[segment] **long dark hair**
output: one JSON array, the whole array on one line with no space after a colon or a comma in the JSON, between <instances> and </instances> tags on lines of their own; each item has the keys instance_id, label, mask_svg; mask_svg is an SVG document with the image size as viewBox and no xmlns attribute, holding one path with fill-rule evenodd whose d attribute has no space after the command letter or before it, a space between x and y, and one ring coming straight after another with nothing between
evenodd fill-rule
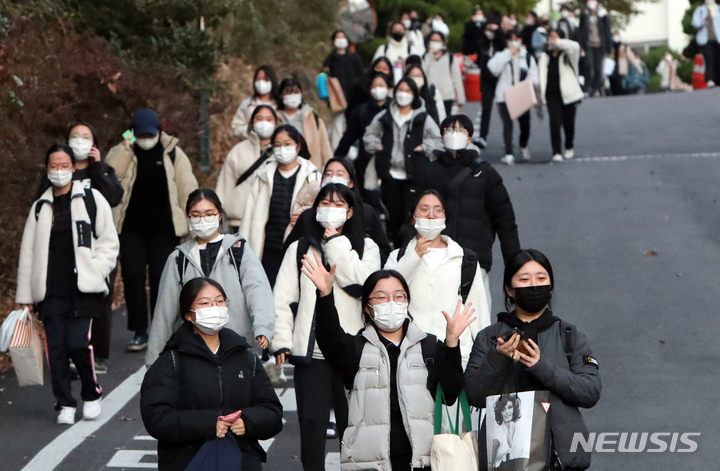
<instances>
[{"instance_id":1,"label":"long dark hair","mask_svg":"<svg viewBox=\"0 0 720 471\"><path fill-rule=\"evenodd\" d=\"M298 87L303 94L303 90L301 82L295 77L291 77L283 79L279 86L277 104L279 110L285 110L285 106L282 95L284 90L291 87ZM300 106L300 109L304 103L304 96Z\"/></svg>"},{"instance_id":2,"label":"long dark hair","mask_svg":"<svg viewBox=\"0 0 720 471\"><path fill-rule=\"evenodd\" d=\"M274 147L274 143L277 136L282 132L286 132L291 139L300 145L300 150L297 155L306 159L306 160L310 160L309 148L305 139L298 129L293 126L289 124L284 124L277 127L276 128L271 138L271 146Z\"/></svg>"},{"instance_id":3,"label":"long dark hair","mask_svg":"<svg viewBox=\"0 0 720 471\"><path fill-rule=\"evenodd\" d=\"M429 189L424 191L418 195L410 209L405 223L401 228L401 238L403 242L402 246L407 246L410 240L418 234L413 223L415 211L420 201L424 196L433 195L438 198L444 210L446 207L446 202L442 195L436 190ZM446 221L446 229L441 232L445 234L449 225L447 215L447 211L445 215Z\"/></svg>"},{"instance_id":4,"label":"long dark hair","mask_svg":"<svg viewBox=\"0 0 720 471\"><path fill-rule=\"evenodd\" d=\"M216 193L212 189L206 188L198 188L189 194L185 210L188 217L193 207L202 200L206 200L215 206L219 213L220 219L220 232L224 233L226 228L224 227L227 219L226 214L222 206L222 202Z\"/></svg>"},{"instance_id":5,"label":"long dark hair","mask_svg":"<svg viewBox=\"0 0 720 471\"><path fill-rule=\"evenodd\" d=\"M227 300L227 296L222 286L216 281L210 278L202 277L198 277L187 282L182 288L179 298L179 304L178 317L185 323L191 323L185 319L185 315L191 312L192 306L201 290L210 285L218 289Z\"/></svg>"},{"instance_id":6,"label":"long dark hair","mask_svg":"<svg viewBox=\"0 0 720 471\"><path fill-rule=\"evenodd\" d=\"M266 80L270 81L272 85L270 95L272 99L278 102L278 85L277 76L274 69L271 65L260 65L256 70L253 77L253 97L258 99L259 95L255 89L254 84L257 80L257 76L261 71L265 73Z\"/></svg>"},{"instance_id":7,"label":"long dark hair","mask_svg":"<svg viewBox=\"0 0 720 471\"><path fill-rule=\"evenodd\" d=\"M417 86L414 80L407 75L405 75L397 84L394 89L394 97L398 96L397 95L398 89L402 83L406 83L411 90L414 97L414 99L411 105L412 109L419 109L422 103L420 91Z\"/></svg>"},{"instance_id":8,"label":"long dark hair","mask_svg":"<svg viewBox=\"0 0 720 471\"><path fill-rule=\"evenodd\" d=\"M411 300L411 296L408 284L402 274L394 270L383 270L374 271L365 281L362 288L361 305L366 324L371 322L371 319L365 311L365 307L369 305L371 294L378 282L383 279L396 278L401 284L407 295L408 306Z\"/></svg>"},{"instance_id":9,"label":"long dark hair","mask_svg":"<svg viewBox=\"0 0 720 471\"><path fill-rule=\"evenodd\" d=\"M354 165L347 158L343 157L334 157L327 161L322 171L322 176L323 180L326 171L330 164L335 163L340 163L345 169L348 176L349 181L353 182L353 186L352 190L355 195L356 201L362 202L361 192L357 180L357 174Z\"/></svg>"},{"instance_id":10,"label":"long dark hair","mask_svg":"<svg viewBox=\"0 0 720 471\"><path fill-rule=\"evenodd\" d=\"M255 108L251 114L249 122L250 126L254 125L254 120L256 116L260 111L264 109L268 109L272 114L274 118L276 127L279 121L276 110L270 105L261 104L255 107Z\"/></svg>"},{"instance_id":11,"label":"long dark hair","mask_svg":"<svg viewBox=\"0 0 720 471\"><path fill-rule=\"evenodd\" d=\"M507 288L512 289L512 278L525 264L531 261L535 261L541 265L548 273L550 280L551 287L554 291L554 276L552 267L548 258L540 251L533 249L524 249L517 252L506 261L503 279L504 305L508 311L514 304L514 300L507 292Z\"/></svg>"},{"instance_id":12,"label":"long dark hair","mask_svg":"<svg viewBox=\"0 0 720 471\"><path fill-rule=\"evenodd\" d=\"M36 193L35 198L37 201L52 185L47 177L47 167L49 163L49 159L52 154L56 152L63 152L69 156L74 167L76 163L74 152L70 146L64 143L54 143L47 151L45 157L45 167L42 172L43 177Z\"/></svg>"},{"instance_id":13,"label":"long dark hair","mask_svg":"<svg viewBox=\"0 0 720 471\"><path fill-rule=\"evenodd\" d=\"M94 127L90 124L86 122L79 121L74 123L68 128L67 137L67 141L69 141L69 137L73 130L74 129L79 126L83 126L87 127L90 131L92 137L93 143L96 148L99 148L99 142L98 135ZM90 162L92 165L92 158Z\"/></svg>"}]
</instances>

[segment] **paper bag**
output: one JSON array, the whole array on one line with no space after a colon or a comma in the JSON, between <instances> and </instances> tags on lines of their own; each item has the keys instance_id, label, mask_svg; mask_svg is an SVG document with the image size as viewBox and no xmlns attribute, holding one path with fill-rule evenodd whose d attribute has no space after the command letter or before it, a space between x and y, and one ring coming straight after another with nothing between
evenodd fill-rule
<instances>
[{"instance_id":1,"label":"paper bag","mask_svg":"<svg viewBox=\"0 0 720 471\"><path fill-rule=\"evenodd\" d=\"M535 92L534 83L531 78L527 78L519 83L505 90L504 95L507 108L511 119L514 120L529 110L538 103Z\"/></svg>"},{"instance_id":2,"label":"paper bag","mask_svg":"<svg viewBox=\"0 0 720 471\"><path fill-rule=\"evenodd\" d=\"M435 432L433 437L431 453L431 470L436 471L478 471L478 447L477 436L472 430L470 411L465 391L461 391L458 401L457 415L454 428L448 413L448 417L451 433L445 434L441 433L443 391L439 384L436 395L434 420ZM460 426L459 413L462 410L467 432L460 434Z\"/></svg>"},{"instance_id":3,"label":"paper bag","mask_svg":"<svg viewBox=\"0 0 720 471\"><path fill-rule=\"evenodd\" d=\"M42 353L43 349L40 335L33 323L32 315L28 312L24 317L18 320L14 331L9 350L18 381L20 387L36 385L43 385L43 358Z\"/></svg>"},{"instance_id":4,"label":"paper bag","mask_svg":"<svg viewBox=\"0 0 720 471\"><path fill-rule=\"evenodd\" d=\"M334 113L339 113L345 111L347 108L347 102L339 80L335 77L327 76L327 83L328 97L331 110Z\"/></svg>"}]
</instances>

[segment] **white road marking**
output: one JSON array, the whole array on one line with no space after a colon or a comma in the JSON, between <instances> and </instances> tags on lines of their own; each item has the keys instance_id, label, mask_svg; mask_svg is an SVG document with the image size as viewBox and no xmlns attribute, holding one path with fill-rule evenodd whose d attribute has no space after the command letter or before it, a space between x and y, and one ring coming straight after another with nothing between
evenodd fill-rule
<instances>
[{"instance_id":1,"label":"white road marking","mask_svg":"<svg viewBox=\"0 0 720 471\"><path fill-rule=\"evenodd\" d=\"M334 452L326 454L325 465L325 471L338 471L341 469L340 462L340 453Z\"/></svg>"},{"instance_id":2,"label":"white road marking","mask_svg":"<svg viewBox=\"0 0 720 471\"><path fill-rule=\"evenodd\" d=\"M145 441L156 441L156 439L155 438L148 435L140 435L134 437L134 440Z\"/></svg>"},{"instance_id":3,"label":"white road marking","mask_svg":"<svg viewBox=\"0 0 720 471\"><path fill-rule=\"evenodd\" d=\"M707 153L694 153L656 154L633 155L613 156L600 156L575 158L564 161L566 162L599 162L640 160L662 158L716 158L720 157L720 152L709 152Z\"/></svg>"},{"instance_id":4,"label":"white road marking","mask_svg":"<svg viewBox=\"0 0 720 471\"><path fill-rule=\"evenodd\" d=\"M67 455L85 440L88 436L92 434L106 423L126 405L139 391L146 369L145 365L128 378L102 400L102 414L94 421L80 421L68 429L57 437L37 454L21 471L48 471L53 469L61 463Z\"/></svg>"},{"instance_id":5,"label":"white road marking","mask_svg":"<svg viewBox=\"0 0 720 471\"><path fill-rule=\"evenodd\" d=\"M134 468L157 469L158 465L157 462L140 462L146 456L157 456L157 451L151 450L118 450L111 460L106 466L109 468Z\"/></svg>"}]
</instances>

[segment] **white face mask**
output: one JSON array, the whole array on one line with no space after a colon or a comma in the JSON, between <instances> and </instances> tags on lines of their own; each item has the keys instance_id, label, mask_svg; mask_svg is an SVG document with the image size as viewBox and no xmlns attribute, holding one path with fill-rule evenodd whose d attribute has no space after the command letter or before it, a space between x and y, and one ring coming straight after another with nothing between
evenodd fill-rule
<instances>
[{"instance_id":1,"label":"white face mask","mask_svg":"<svg viewBox=\"0 0 720 471\"><path fill-rule=\"evenodd\" d=\"M321 224L325 228L332 227L336 229L344 225L347 220L347 215L348 209L344 208L324 207L318 207L316 211L316 221Z\"/></svg>"},{"instance_id":2,"label":"white face mask","mask_svg":"<svg viewBox=\"0 0 720 471\"><path fill-rule=\"evenodd\" d=\"M415 83L419 91L422 88L425 82L424 78L422 77L412 77L412 79Z\"/></svg>"},{"instance_id":3,"label":"white face mask","mask_svg":"<svg viewBox=\"0 0 720 471\"><path fill-rule=\"evenodd\" d=\"M333 175L334 176L324 178L321 183L322 188L323 187L329 184L340 184L346 186L348 186L349 182L347 179Z\"/></svg>"},{"instance_id":4,"label":"white face mask","mask_svg":"<svg viewBox=\"0 0 720 471\"><path fill-rule=\"evenodd\" d=\"M395 99L399 106L407 106L411 104L414 100L414 96L412 93L402 92L397 92L395 96Z\"/></svg>"},{"instance_id":5,"label":"white face mask","mask_svg":"<svg viewBox=\"0 0 720 471\"><path fill-rule=\"evenodd\" d=\"M443 141L446 148L451 151L455 151L467 148L468 142L468 136L462 134L457 132L451 132L453 133L443 135Z\"/></svg>"},{"instance_id":6,"label":"white face mask","mask_svg":"<svg viewBox=\"0 0 720 471\"><path fill-rule=\"evenodd\" d=\"M280 164L285 165L292 163L297 157L297 146L284 146L282 147L274 147L273 151L276 159Z\"/></svg>"},{"instance_id":7,"label":"white face mask","mask_svg":"<svg viewBox=\"0 0 720 471\"><path fill-rule=\"evenodd\" d=\"M432 27L433 31L436 31L442 33L448 31L448 27L447 26L444 22L443 20L439 20L435 19L436 20L432 20Z\"/></svg>"},{"instance_id":8,"label":"white face mask","mask_svg":"<svg viewBox=\"0 0 720 471\"><path fill-rule=\"evenodd\" d=\"M495 32L487 30L485 32L486 37L491 40L495 38Z\"/></svg>"},{"instance_id":9,"label":"white face mask","mask_svg":"<svg viewBox=\"0 0 720 471\"><path fill-rule=\"evenodd\" d=\"M411 20L402 20L402 23L406 29L410 29L410 28L412 24Z\"/></svg>"},{"instance_id":10,"label":"white face mask","mask_svg":"<svg viewBox=\"0 0 720 471\"><path fill-rule=\"evenodd\" d=\"M210 306L212 307L198 309L194 310L196 319L193 323L199 330L207 335L213 335L220 331L228 322L228 306Z\"/></svg>"},{"instance_id":11,"label":"white face mask","mask_svg":"<svg viewBox=\"0 0 720 471\"><path fill-rule=\"evenodd\" d=\"M264 95L270 93L272 89L272 84L270 81L264 80L259 80L254 83L254 87L256 92L261 95Z\"/></svg>"},{"instance_id":12,"label":"white face mask","mask_svg":"<svg viewBox=\"0 0 720 471\"><path fill-rule=\"evenodd\" d=\"M596 1L588 1L587 4L588 9L592 10L596 10L598 6L598 2Z\"/></svg>"},{"instance_id":13,"label":"white face mask","mask_svg":"<svg viewBox=\"0 0 720 471\"><path fill-rule=\"evenodd\" d=\"M401 328L404 322L408 317L407 311L408 307L408 303L397 303L394 301L390 301L384 304L379 304L372 306L374 314L373 321L377 328L384 332L394 332Z\"/></svg>"},{"instance_id":14,"label":"white face mask","mask_svg":"<svg viewBox=\"0 0 720 471\"><path fill-rule=\"evenodd\" d=\"M566 10L562 10L564 11L561 11L561 16L566 19L569 18L570 14L570 12Z\"/></svg>"},{"instance_id":15,"label":"white face mask","mask_svg":"<svg viewBox=\"0 0 720 471\"><path fill-rule=\"evenodd\" d=\"M141 149L145 150L149 150L155 147L159 141L159 137L157 134L155 137L151 138L137 138L136 143Z\"/></svg>"},{"instance_id":16,"label":"white face mask","mask_svg":"<svg viewBox=\"0 0 720 471\"><path fill-rule=\"evenodd\" d=\"M347 38L338 38L334 40L334 47L338 49L346 49L349 45Z\"/></svg>"},{"instance_id":17,"label":"white face mask","mask_svg":"<svg viewBox=\"0 0 720 471\"><path fill-rule=\"evenodd\" d=\"M302 94L296 94L292 94L283 96L283 102L286 107L292 109L296 109L300 107L302 103Z\"/></svg>"},{"instance_id":18,"label":"white face mask","mask_svg":"<svg viewBox=\"0 0 720 471\"><path fill-rule=\"evenodd\" d=\"M215 215L210 218L210 222L206 222L206 217L189 218L189 229L197 238L206 240L212 237L217 231L219 227L219 215Z\"/></svg>"},{"instance_id":19,"label":"white face mask","mask_svg":"<svg viewBox=\"0 0 720 471\"><path fill-rule=\"evenodd\" d=\"M522 46L522 42L520 41L509 41L508 44L509 47L513 47L519 50Z\"/></svg>"},{"instance_id":20,"label":"white face mask","mask_svg":"<svg viewBox=\"0 0 720 471\"><path fill-rule=\"evenodd\" d=\"M477 23L482 23L485 21L485 17L482 15L477 15L473 17L473 20Z\"/></svg>"},{"instance_id":21,"label":"white face mask","mask_svg":"<svg viewBox=\"0 0 720 471\"><path fill-rule=\"evenodd\" d=\"M517 20L513 19L512 18L509 22L512 27L516 27L518 23Z\"/></svg>"},{"instance_id":22,"label":"white face mask","mask_svg":"<svg viewBox=\"0 0 720 471\"><path fill-rule=\"evenodd\" d=\"M418 234L430 240L433 240L438 237L445 228L445 218L432 219L420 218L415 218L415 228Z\"/></svg>"},{"instance_id":23,"label":"white face mask","mask_svg":"<svg viewBox=\"0 0 720 471\"><path fill-rule=\"evenodd\" d=\"M53 186L60 188L64 187L72 181L73 172L69 170L56 170L47 172L47 177Z\"/></svg>"},{"instance_id":24,"label":"white face mask","mask_svg":"<svg viewBox=\"0 0 720 471\"><path fill-rule=\"evenodd\" d=\"M267 139L271 137L273 133L275 128L274 124L268 121L259 121L253 124L253 128L256 133L259 137L263 139Z\"/></svg>"},{"instance_id":25,"label":"white face mask","mask_svg":"<svg viewBox=\"0 0 720 471\"><path fill-rule=\"evenodd\" d=\"M429 44L429 50L434 51L438 52L444 50L444 43L441 41L430 41Z\"/></svg>"},{"instance_id":26,"label":"white face mask","mask_svg":"<svg viewBox=\"0 0 720 471\"><path fill-rule=\"evenodd\" d=\"M371 94L373 98L377 101L381 101L386 99L388 95L388 88L384 87L373 87L371 90Z\"/></svg>"},{"instance_id":27,"label":"white face mask","mask_svg":"<svg viewBox=\"0 0 720 471\"><path fill-rule=\"evenodd\" d=\"M86 160L88 156L94 145L92 141L88 139L82 138L73 138L68 141L68 144L72 149L77 160Z\"/></svg>"}]
</instances>

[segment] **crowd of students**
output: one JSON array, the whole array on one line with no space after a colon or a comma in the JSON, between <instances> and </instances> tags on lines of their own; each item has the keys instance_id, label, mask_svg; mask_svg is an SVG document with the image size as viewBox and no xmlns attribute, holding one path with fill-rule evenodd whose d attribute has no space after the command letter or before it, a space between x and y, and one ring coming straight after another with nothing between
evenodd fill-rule
<instances>
[{"instance_id":1,"label":"crowd of students","mask_svg":"<svg viewBox=\"0 0 720 471\"><path fill-rule=\"evenodd\" d=\"M550 389L558 406L576 412L572 430L562 423L553 458L567 470L588 468L590 454L568 450L566 434L584 430L577 408L593 406L601 394L597 363L588 365L590 349L579 331L572 352L566 356L560 337L562 321L549 310L555 281L550 263L540 251L522 250L511 199L498 172L480 156L471 119L461 113L465 101L458 63L446 48L448 29L438 16L422 26L411 13L388 26L389 45L380 47L367 73L341 30L332 35L333 50L322 67L340 82L348 107L329 128L304 98L302 82L290 77L279 82L272 66L260 66L253 76L253 95L241 101L231 125L240 142L228 152L215 189L200 188L178 140L164 132L154 110L137 110L128 136L102 159L93 127L80 123L70 128L67 144L51 146L46 157L47 176L29 215L22 243L16 302L34 307L45 324L58 423L73 424L78 406L70 391L70 359L82 381L83 417L90 420L100 415L102 390L97 381L96 356L108 359L111 290L119 256L131 337L126 351L146 351L147 370L141 393L141 413L148 432L158 439L159 469L184 470L205 442L234 435L243 456L242 470L260 470L267 456L258 443L282 430L282 408L267 373L293 364L303 469L324 470L326 437L341 438L343 469L413 469L430 467L434 398L439 384L447 404L453 404L464 387L472 405L483 409L485 396L501 392L512 376L521 376L520 389ZM571 150L575 104L583 92L568 77L576 75L579 46L556 30L548 31L548 45L535 59L508 18L492 28L477 11L472 23L478 26L478 60L494 87L484 100L497 100L505 130L507 154L512 156L512 122L503 103L502 89L528 76L539 83L550 110L554 149L560 151L559 128L566 129L565 157ZM493 325L489 279L494 239L498 238L505 265L503 288L506 310ZM520 117L522 149L526 153L530 118ZM503 341L502 334L516 328L517 332ZM488 126L483 113L482 138Z\"/></svg>"}]
</instances>

